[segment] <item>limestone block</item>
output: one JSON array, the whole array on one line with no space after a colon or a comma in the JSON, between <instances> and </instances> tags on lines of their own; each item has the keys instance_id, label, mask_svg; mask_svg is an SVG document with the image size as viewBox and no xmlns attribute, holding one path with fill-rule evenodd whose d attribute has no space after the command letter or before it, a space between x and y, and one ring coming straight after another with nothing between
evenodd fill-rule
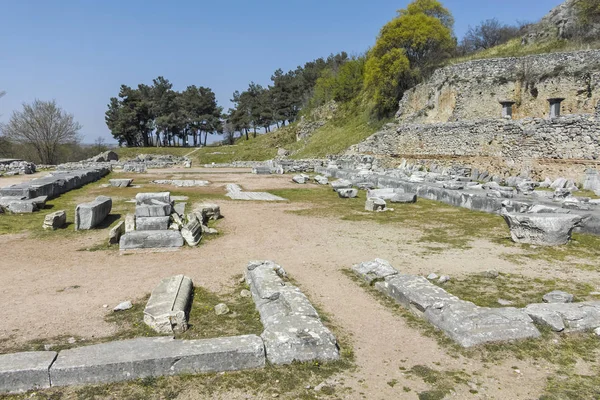
<instances>
[{"instance_id":1,"label":"limestone block","mask_svg":"<svg viewBox=\"0 0 600 400\"><path fill-rule=\"evenodd\" d=\"M211 203L203 203L195 206L194 213L199 214L201 216L200 220L205 223L209 220L217 220L222 217L219 205Z\"/></svg>"},{"instance_id":2,"label":"limestone block","mask_svg":"<svg viewBox=\"0 0 600 400\"><path fill-rule=\"evenodd\" d=\"M41 389L50 387L49 368L57 356L57 352L47 351L39 352L26 352L0 355L0 392L23 392L36 389Z\"/></svg>"},{"instance_id":3,"label":"limestone block","mask_svg":"<svg viewBox=\"0 0 600 400\"><path fill-rule=\"evenodd\" d=\"M352 269L354 272L367 282L370 283L377 280L381 280L394 275L398 275L398 271L392 267L390 263L386 260L380 259L379 258L372 261L364 262L353 266Z\"/></svg>"},{"instance_id":4,"label":"limestone block","mask_svg":"<svg viewBox=\"0 0 600 400\"><path fill-rule=\"evenodd\" d=\"M196 218L192 218L188 223L183 226L181 230L181 234L188 245L192 247L196 246L200 242L202 235L202 229L200 221Z\"/></svg>"},{"instance_id":5,"label":"limestone block","mask_svg":"<svg viewBox=\"0 0 600 400\"><path fill-rule=\"evenodd\" d=\"M293 182L299 184L305 184L307 181L304 176L300 175L295 175L292 179Z\"/></svg>"},{"instance_id":6,"label":"limestone block","mask_svg":"<svg viewBox=\"0 0 600 400\"><path fill-rule=\"evenodd\" d=\"M127 214L125 218L125 232L131 232L136 230L136 219L135 215L131 214Z\"/></svg>"},{"instance_id":7,"label":"limestone block","mask_svg":"<svg viewBox=\"0 0 600 400\"><path fill-rule=\"evenodd\" d=\"M353 185L351 181L344 179L340 179L335 181L331 182L331 186L334 191L338 191L340 189L348 189L352 188Z\"/></svg>"},{"instance_id":8,"label":"limestone block","mask_svg":"<svg viewBox=\"0 0 600 400\"><path fill-rule=\"evenodd\" d=\"M358 195L358 190L356 189L350 188L348 189L338 189L337 192L339 197L342 198L356 198Z\"/></svg>"},{"instance_id":9,"label":"limestone block","mask_svg":"<svg viewBox=\"0 0 600 400\"><path fill-rule=\"evenodd\" d=\"M264 367L265 361L263 341L256 335L238 336L198 340L175 340L168 338L139 338L76 348L62 351L50 369L50 375L53 386L106 383L152 377L239 370Z\"/></svg>"},{"instance_id":10,"label":"limestone block","mask_svg":"<svg viewBox=\"0 0 600 400\"><path fill-rule=\"evenodd\" d=\"M44 219L43 228L45 230L55 230L63 227L66 223L67 216L65 210L60 210L46 215Z\"/></svg>"},{"instance_id":11,"label":"limestone block","mask_svg":"<svg viewBox=\"0 0 600 400\"><path fill-rule=\"evenodd\" d=\"M594 329L600 326L600 302L595 301L593 302L569 303L547 303L531 304L523 309L532 319L538 323L546 325L555 331L580 331Z\"/></svg>"},{"instance_id":12,"label":"limestone block","mask_svg":"<svg viewBox=\"0 0 600 400\"><path fill-rule=\"evenodd\" d=\"M138 193L136 196L136 205L153 205L156 203L152 201L157 201L164 204L171 204L170 192L155 192L153 193Z\"/></svg>"},{"instance_id":13,"label":"limestone block","mask_svg":"<svg viewBox=\"0 0 600 400\"><path fill-rule=\"evenodd\" d=\"M398 194L404 194L405 190L402 188L382 188L376 189L368 190L367 195L368 198L372 197L381 199L386 200L390 200Z\"/></svg>"},{"instance_id":14,"label":"limestone block","mask_svg":"<svg viewBox=\"0 0 600 400\"><path fill-rule=\"evenodd\" d=\"M87 203L80 204L76 207L75 214L75 230L89 230L101 223L109 214L112 208L112 199L105 196L98 196L94 201Z\"/></svg>"},{"instance_id":15,"label":"limestone block","mask_svg":"<svg viewBox=\"0 0 600 400\"><path fill-rule=\"evenodd\" d=\"M268 167L257 167L259 166L252 168L252 172L253 174L264 175L270 175L271 173L271 169Z\"/></svg>"},{"instance_id":16,"label":"limestone block","mask_svg":"<svg viewBox=\"0 0 600 400\"><path fill-rule=\"evenodd\" d=\"M557 290L544 294L543 298L543 302L546 303L572 303L574 298L575 297L571 294L563 291Z\"/></svg>"},{"instance_id":17,"label":"limestone block","mask_svg":"<svg viewBox=\"0 0 600 400\"><path fill-rule=\"evenodd\" d=\"M133 179L109 179L109 182L110 186L115 187L121 187L121 188L125 187L129 187L133 181Z\"/></svg>"},{"instance_id":18,"label":"limestone block","mask_svg":"<svg viewBox=\"0 0 600 400\"><path fill-rule=\"evenodd\" d=\"M186 202L177 202L179 203L175 203L173 208L175 213L176 213L181 217L183 217L185 214Z\"/></svg>"},{"instance_id":19,"label":"limestone block","mask_svg":"<svg viewBox=\"0 0 600 400\"><path fill-rule=\"evenodd\" d=\"M124 221L120 221L110 230L109 235L109 244L118 244L121 236L125 233L125 223Z\"/></svg>"},{"instance_id":20,"label":"limestone block","mask_svg":"<svg viewBox=\"0 0 600 400\"><path fill-rule=\"evenodd\" d=\"M318 175L314 177L314 179L318 184L322 185L326 185L330 182L328 182L328 178L320 175Z\"/></svg>"},{"instance_id":21,"label":"limestone block","mask_svg":"<svg viewBox=\"0 0 600 400\"><path fill-rule=\"evenodd\" d=\"M137 218L142 217L167 217L172 213L172 208L170 204L164 204L160 205L140 205L136 206L135 214Z\"/></svg>"},{"instance_id":22,"label":"limestone block","mask_svg":"<svg viewBox=\"0 0 600 400\"><path fill-rule=\"evenodd\" d=\"M184 243L183 238L180 232L171 230L161 231L143 231L138 230L131 232L129 232L121 236L119 243L121 250L148 248L163 248L182 247Z\"/></svg>"},{"instance_id":23,"label":"limestone block","mask_svg":"<svg viewBox=\"0 0 600 400\"><path fill-rule=\"evenodd\" d=\"M409 204L416 203L417 199L417 195L413 193L398 193L394 195L388 200L392 203L401 204Z\"/></svg>"},{"instance_id":24,"label":"limestone block","mask_svg":"<svg viewBox=\"0 0 600 400\"><path fill-rule=\"evenodd\" d=\"M140 231L163 230L168 229L171 217L170 216L154 217L142 217L138 216L136 219L136 229Z\"/></svg>"},{"instance_id":25,"label":"limestone block","mask_svg":"<svg viewBox=\"0 0 600 400\"><path fill-rule=\"evenodd\" d=\"M152 293L144 311L144 322L158 333L165 334L182 333L188 329L187 323L193 295L193 284L191 278L181 275L177 275L162 280Z\"/></svg>"},{"instance_id":26,"label":"limestone block","mask_svg":"<svg viewBox=\"0 0 600 400\"><path fill-rule=\"evenodd\" d=\"M386 207L386 203L385 200L378 198L367 198L366 202L365 203L365 210L368 211L384 211Z\"/></svg>"},{"instance_id":27,"label":"limestone block","mask_svg":"<svg viewBox=\"0 0 600 400\"><path fill-rule=\"evenodd\" d=\"M502 215L508 225L513 241L520 243L549 246L566 244L571 238L572 231L582 223L582 216L567 214L546 213L530 214L504 213Z\"/></svg>"}]
</instances>

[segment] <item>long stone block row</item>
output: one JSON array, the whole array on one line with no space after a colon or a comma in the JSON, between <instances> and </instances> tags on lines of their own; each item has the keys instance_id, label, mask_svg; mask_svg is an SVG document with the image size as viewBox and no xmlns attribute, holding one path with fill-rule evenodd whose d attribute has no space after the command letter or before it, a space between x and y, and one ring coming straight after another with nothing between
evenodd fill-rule
<instances>
[{"instance_id":1,"label":"long stone block row","mask_svg":"<svg viewBox=\"0 0 600 400\"><path fill-rule=\"evenodd\" d=\"M261 335L265 345L267 359L274 364L288 364L294 361L301 361L318 360L322 361L335 360L339 358L339 350L335 336L323 325L317 312L308 299L297 287L283 280L281 276L285 276L285 271L278 265L271 261L255 261L248 264L246 278L262 322L265 329Z\"/></svg>"},{"instance_id":2,"label":"long stone block row","mask_svg":"<svg viewBox=\"0 0 600 400\"><path fill-rule=\"evenodd\" d=\"M0 188L0 197L19 197L25 199L30 199L42 196L46 196L50 199L58 196L71 190L78 188L102 178L110 172L109 168L101 167L102 168L87 169L72 171L56 171L45 177L33 179L30 181Z\"/></svg>"},{"instance_id":3,"label":"long stone block row","mask_svg":"<svg viewBox=\"0 0 600 400\"><path fill-rule=\"evenodd\" d=\"M177 340L162 337L150 338L140 338L106 343L55 352L32 352L0 355L0 392L19 392L56 386L108 383L149 377L170 376L174 375L239 370L264 367L265 363L265 355L263 341L256 334L239 336L197 340Z\"/></svg>"},{"instance_id":4,"label":"long stone block row","mask_svg":"<svg viewBox=\"0 0 600 400\"><path fill-rule=\"evenodd\" d=\"M384 293L406 308L425 319L463 347L470 347L486 343L539 337L540 333L534 324L532 319L525 311L511 307L501 308L490 308L480 307L470 302L464 301L450 294L443 289L429 282L426 278L418 276L401 274L385 260L378 259L353 266L353 270L356 274L367 282L374 283L375 288Z\"/></svg>"},{"instance_id":5,"label":"long stone block row","mask_svg":"<svg viewBox=\"0 0 600 400\"><path fill-rule=\"evenodd\" d=\"M442 183L426 182L413 182L405 178L373 173L360 173L363 171L339 169L324 167L316 167L315 172L325 176L348 180L355 185L369 183L379 188L397 188L403 190L407 193L416 193L418 197L441 202L454 206L472 210L498 214L502 213L503 208L510 212L519 212L522 207L528 208L537 205L543 205L555 209L557 205L548 199L511 193L501 193L502 197L493 197L489 195L491 191L486 191L471 189L467 186L462 190L444 188ZM600 235L600 210L563 210L573 215L581 216L583 220L575 229L579 232Z\"/></svg>"}]
</instances>

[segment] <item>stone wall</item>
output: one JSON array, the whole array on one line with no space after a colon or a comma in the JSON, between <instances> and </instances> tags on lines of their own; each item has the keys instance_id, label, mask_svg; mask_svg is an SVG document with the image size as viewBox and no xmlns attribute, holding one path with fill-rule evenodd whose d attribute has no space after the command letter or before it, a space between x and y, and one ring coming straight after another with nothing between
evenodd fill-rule
<instances>
[{"instance_id":1,"label":"stone wall","mask_svg":"<svg viewBox=\"0 0 600 400\"><path fill-rule=\"evenodd\" d=\"M546 117L549 112L548 98L560 97L565 99L562 105L562 114L573 114L592 113L600 98L600 94L597 90L600 84L600 50L536 55L519 58L510 58L479 60L458 64L439 69L425 82L406 92L401 102L397 116L398 122L411 123L433 123L483 119L500 117L502 109L498 101L505 100L514 101L513 115L516 120L529 117L540 118Z\"/></svg>"},{"instance_id":2,"label":"stone wall","mask_svg":"<svg viewBox=\"0 0 600 400\"><path fill-rule=\"evenodd\" d=\"M600 165L600 129L600 114L590 114L568 115L553 119L531 118L521 120L493 119L484 119L445 123L421 124L389 124L381 131L373 135L361 143L350 148L347 154L370 154L388 160L388 165L403 158L411 160L434 159L442 161L456 162L475 167L500 175L519 174L540 178L564 176L582 182L586 167Z\"/></svg>"}]
</instances>

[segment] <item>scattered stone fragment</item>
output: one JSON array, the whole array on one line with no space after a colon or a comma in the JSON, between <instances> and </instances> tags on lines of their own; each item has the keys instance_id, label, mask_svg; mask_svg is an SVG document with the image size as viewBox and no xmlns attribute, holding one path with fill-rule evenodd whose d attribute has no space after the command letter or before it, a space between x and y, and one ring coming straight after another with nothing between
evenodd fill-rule
<instances>
[{"instance_id":1,"label":"scattered stone fragment","mask_svg":"<svg viewBox=\"0 0 600 400\"><path fill-rule=\"evenodd\" d=\"M300 175L295 175L292 179L292 181L298 184L305 184L307 181L304 176Z\"/></svg>"},{"instance_id":2,"label":"scattered stone fragment","mask_svg":"<svg viewBox=\"0 0 600 400\"><path fill-rule=\"evenodd\" d=\"M497 300L498 304L499 304L503 306L510 306L514 304L514 302L509 300L503 299L499 299Z\"/></svg>"},{"instance_id":3,"label":"scattered stone fragment","mask_svg":"<svg viewBox=\"0 0 600 400\"><path fill-rule=\"evenodd\" d=\"M557 290L544 294L543 298L543 302L546 303L572 303L574 298L575 297L571 294L563 291Z\"/></svg>"},{"instance_id":4,"label":"scattered stone fragment","mask_svg":"<svg viewBox=\"0 0 600 400\"><path fill-rule=\"evenodd\" d=\"M173 208L176 213L180 216L184 216L185 214L186 202L178 202L177 204L176 202Z\"/></svg>"},{"instance_id":5,"label":"scattered stone fragment","mask_svg":"<svg viewBox=\"0 0 600 400\"><path fill-rule=\"evenodd\" d=\"M202 225L202 233L204 234L211 235L215 235L219 233L217 229L209 227L205 225Z\"/></svg>"},{"instance_id":6,"label":"scattered stone fragment","mask_svg":"<svg viewBox=\"0 0 600 400\"><path fill-rule=\"evenodd\" d=\"M499 272L495 270L491 269L491 270L484 271L481 275L486 278L493 279L495 279L499 277Z\"/></svg>"},{"instance_id":7,"label":"scattered stone fragment","mask_svg":"<svg viewBox=\"0 0 600 400\"><path fill-rule=\"evenodd\" d=\"M351 188L349 189L341 189L337 190L338 196L341 198L356 198L358 194L358 190L356 189Z\"/></svg>"},{"instance_id":8,"label":"scattered stone fragment","mask_svg":"<svg viewBox=\"0 0 600 400\"><path fill-rule=\"evenodd\" d=\"M76 207L75 214L75 230L88 230L93 228L103 221L109 214L112 208L112 200L110 197L102 196L98 196L94 201L87 203L80 204Z\"/></svg>"},{"instance_id":9,"label":"scattered stone fragment","mask_svg":"<svg viewBox=\"0 0 600 400\"><path fill-rule=\"evenodd\" d=\"M556 214L552 213L548 214L543 213L537 214L529 214L501 213L509 227L512 239L518 243L523 243L547 246L560 245L566 244L571 238L572 231L582 223L582 216L567 214Z\"/></svg>"},{"instance_id":10,"label":"scattered stone fragment","mask_svg":"<svg viewBox=\"0 0 600 400\"><path fill-rule=\"evenodd\" d=\"M123 302L122 302L115 307L114 306L113 311L117 312L118 311L124 311L132 308L133 306L131 301L125 301Z\"/></svg>"},{"instance_id":11,"label":"scattered stone fragment","mask_svg":"<svg viewBox=\"0 0 600 400\"><path fill-rule=\"evenodd\" d=\"M439 277L438 282L439 284L443 284L449 281L450 281L451 278L450 277L446 275L443 275Z\"/></svg>"},{"instance_id":12,"label":"scattered stone fragment","mask_svg":"<svg viewBox=\"0 0 600 400\"><path fill-rule=\"evenodd\" d=\"M121 236L125 233L125 222L123 221L119 221L109 232L109 245L116 244L118 244Z\"/></svg>"},{"instance_id":13,"label":"scattered stone fragment","mask_svg":"<svg viewBox=\"0 0 600 400\"><path fill-rule=\"evenodd\" d=\"M219 303L214 307L216 315L224 315L230 312L230 311L227 305L223 303Z\"/></svg>"},{"instance_id":14,"label":"scattered stone fragment","mask_svg":"<svg viewBox=\"0 0 600 400\"><path fill-rule=\"evenodd\" d=\"M428 281L429 280L435 280L439 278L438 274L432 273L427 276Z\"/></svg>"},{"instance_id":15,"label":"scattered stone fragment","mask_svg":"<svg viewBox=\"0 0 600 400\"><path fill-rule=\"evenodd\" d=\"M365 202L365 210L368 211L384 211L386 208L386 204L385 200L378 198L368 198Z\"/></svg>"},{"instance_id":16,"label":"scattered stone fragment","mask_svg":"<svg viewBox=\"0 0 600 400\"><path fill-rule=\"evenodd\" d=\"M343 179L342 179L331 182L331 186L334 191L337 191L341 189L348 189L352 188L353 185L351 181Z\"/></svg>"},{"instance_id":17,"label":"scattered stone fragment","mask_svg":"<svg viewBox=\"0 0 600 400\"><path fill-rule=\"evenodd\" d=\"M188 245L192 247L197 246L201 239L202 235L202 230L200 221L194 217L188 223L183 226L181 230L181 234L184 239Z\"/></svg>"},{"instance_id":18,"label":"scattered stone fragment","mask_svg":"<svg viewBox=\"0 0 600 400\"><path fill-rule=\"evenodd\" d=\"M206 224L208 220L217 220L221 217L220 206L216 204L210 203L203 203L195 206L194 211L197 214L200 221Z\"/></svg>"},{"instance_id":19,"label":"scattered stone fragment","mask_svg":"<svg viewBox=\"0 0 600 400\"><path fill-rule=\"evenodd\" d=\"M187 323L193 295L193 283L191 278L181 275L177 275L162 280L152 292L144 311L144 322L151 328L157 332L163 334L182 333L188 329L188 323Z\"/></svg>"},{"instance_id":20,"label":"scattered stone fragment","mask_svg":"<svg viewBox=\"0 0 600 400\"><path fill-rule=\"evenodd\" d=\"M60 210L46 215L44 219L43 228L45 230L55 230L63 227L66 223L66 218L67 218L65 210Z\"/></svg>"},{"instance_id":21,"label":"scattered stone fragment","mask_svg":"<svg viewBox=\"0 0 600 400\"><path fill-rule=\"evenodd\" d=\"M248 290L244 289L240 292L240 296L243 298L246 298L251 296L251 292Z\"/></svg>"},{"instance_id":22,"label":"scattered stone fragment","mask_svg":"<svg viewBox=\"0 0 600 400\"><path fill-rule=\"evenodd\" d=\"M314 179L318 184L322 185L326 185L329 183L328 178L320 175L318 175L314 177Z\"/></svg>"}]
</instances>

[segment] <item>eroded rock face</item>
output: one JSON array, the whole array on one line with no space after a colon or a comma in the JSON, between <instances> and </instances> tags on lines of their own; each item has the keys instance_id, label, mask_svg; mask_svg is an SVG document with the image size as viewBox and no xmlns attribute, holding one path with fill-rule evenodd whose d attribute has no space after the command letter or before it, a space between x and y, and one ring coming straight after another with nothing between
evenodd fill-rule
<instances>
[{"instance_id":1,"label":"eroded rock face","mask_svg":"<svg viewBox=\"0 0 600 400\"><path fill-rule=\"evenodd\" d=\"M573 230L580 225L583 219L581 216L568 214L544 213L533 214L501 213L509 228L513 242L547 246L564 245L570 240Z\"/></svg>"}]
</instances>

